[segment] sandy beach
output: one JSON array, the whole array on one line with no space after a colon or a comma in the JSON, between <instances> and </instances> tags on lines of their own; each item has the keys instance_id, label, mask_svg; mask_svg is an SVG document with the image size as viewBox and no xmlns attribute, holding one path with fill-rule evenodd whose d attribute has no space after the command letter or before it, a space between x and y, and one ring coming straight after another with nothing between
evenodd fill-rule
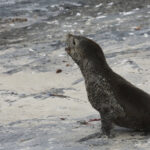
<instances>
[{"instance_id":1,"label":"sandy beach","mask_svg":"<svg viewBox=\"0 0 150 150\"><path fill-rule=\"evenodd\" d=\"M85 142L78 142L79 139L96 132L100 132L101 123L99 113L93 109L88 101L83 78L79 68L65 52L65 38L67 33L71 33L83 35L96 41L103 49L108 63L114 71L121 75L138 87L149 93L150 93L150 6L150 2L145 0L144 4L140 1L133 4L127 1L126 8L122 7L123 4L116 0L109 2L89 1L85 2L81 1L70 1L64 0L62 4L60 1L39 1L30 2L27 0L20 0L19 2L13 1L9 1L12 3L0 3L0 83L0 150L87 150L149 150L150 144L150 135L144 136L140 133L131 130L118 127L115 128L116 133L116 137L112 139L105 138L97 139L99 138L91 139Z\"/></svg>"}]
</instances>

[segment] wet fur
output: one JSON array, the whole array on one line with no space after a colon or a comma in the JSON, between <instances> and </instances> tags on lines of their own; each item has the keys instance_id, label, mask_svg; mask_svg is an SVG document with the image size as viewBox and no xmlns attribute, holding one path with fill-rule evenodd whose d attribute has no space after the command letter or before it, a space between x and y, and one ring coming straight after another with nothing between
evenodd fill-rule
<instances>
[{"instance_id":1,"label":"wet fur","mask_svg":"<svg viewBox=\"0 0 150 150\"><path fill-rule=\"evenodd\" d=\"M107 63L103 52L101 48L98 44L91 40L80 36L68 35L67 39L68 47L67 52L78 65L84 77L88 98L92 106L100 113L102 121L102 133L108 136L111 136L114 124L119 126L124 127L145 131L150 131L150 95L138 88L133 85L117 74L109 67ZM76 41L76 46L75 44Z\"/></svg>"}]
</instances>

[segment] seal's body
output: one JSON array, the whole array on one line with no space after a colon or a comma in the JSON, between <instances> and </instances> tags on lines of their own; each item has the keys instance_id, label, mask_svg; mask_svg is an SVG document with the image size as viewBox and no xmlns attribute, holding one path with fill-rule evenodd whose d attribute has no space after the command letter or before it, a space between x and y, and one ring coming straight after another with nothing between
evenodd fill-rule
<instances>
[{"instance_id":1,"label":"seal's body","mask_svg":"<svg viewBox=\"0 0 150 150\"><path fill-rule=\"evenodd\" d=\"M110 136L113 128L113 124L123 127L131 128L133 129L146 131L150 130L150 95L136 87L114 72L108 65L102 50L98 44L91 40L81 36L76 36L69 34L67 37L67 43L68 47L66 49L67 52L78 65L84 77L88 98L92 106L100 113L102 122L102 128L103 134Z\"/></svg>"}]
</instances>

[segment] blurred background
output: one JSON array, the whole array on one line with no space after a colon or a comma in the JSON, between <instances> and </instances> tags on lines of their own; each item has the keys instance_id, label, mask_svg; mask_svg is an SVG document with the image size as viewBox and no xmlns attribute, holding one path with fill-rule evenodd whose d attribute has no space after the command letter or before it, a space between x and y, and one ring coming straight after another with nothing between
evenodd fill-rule
<instances>
[{"instance_id":1,"label":"blurred background","mask_svg":"<svg viewBox=\"0 0 150 150\"><path fill-rule=\"evenodd\" d=\"M106 56L109 57L115 57L118 51L122 51L121 54L143 52L149 50L150 30L150 0L128 0L124 1L120 0L85 0L87 1L79 0L0 0L0 52L7 50L5 53L0 53L0 64L1 72L12 74L27 69L44 72L53 70L52 63L48 55L54 50L57 50L65 46L65 37L67 33L73 33L87 36L93 39L99 43L106 53L111 53ZM126 47L130 45L130 49ZM21 60L21 64L17 62Z\"/></svg>"}]
</instances>

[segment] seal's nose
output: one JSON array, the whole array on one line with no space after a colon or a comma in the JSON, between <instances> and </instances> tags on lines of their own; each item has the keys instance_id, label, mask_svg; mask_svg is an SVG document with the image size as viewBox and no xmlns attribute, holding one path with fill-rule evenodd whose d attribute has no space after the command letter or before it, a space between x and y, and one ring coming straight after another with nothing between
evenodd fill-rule
<instances>
[{"instance_id":1,"label":"seal's nose","mask_svg":"<svg viewBox=\"0 0 150 150\"><path fill-rule=\"evenodd\" d=\"M73 36L73 35L69 33L70 34L67 34L66 38L68 39Z\"/></svg>"},{"instance_id":2,"label":"seal's nose","mask_svg":"<svg viewBox=\"0 0 150 150\"><path fill-rule=\"evenodd\" d=\"M70 38L74 36L73 35L69 33L69 34L66 35L66 46L70 47L71 43L71 39L73 38Z\"/></svg>"}]
</instances>

